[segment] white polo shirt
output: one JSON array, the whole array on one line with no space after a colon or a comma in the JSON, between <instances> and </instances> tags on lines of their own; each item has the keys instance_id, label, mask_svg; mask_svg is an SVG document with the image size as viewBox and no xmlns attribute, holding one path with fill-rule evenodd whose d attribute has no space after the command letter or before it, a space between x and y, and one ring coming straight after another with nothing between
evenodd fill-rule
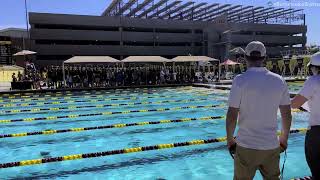
<instances>
[{"instance_id":1,"label":"white polo shirt","mask_svg":"<svg viewBox=\"0 0 320 180\"><path fill-rule=\"evenodd\" d=\"M277 135L278 126L277 119L277 113L280 105L290 105L290 97L287 85L284 79L280 76L267 70L265 67L256 67L254 68L250 68L243 74L236 77L233 81L229 99L229 107L240 108L238 123L239 127L236 140L239 145L246 148L261 150L269 150L279 147L279 143Z\"/></svg>"},{"instance_id":2,"label":"white polo shirt","mask_svg":"<svg viewBox=\"0 0 320 180\"><path fill-rule=\"evenodd\" d=\"M320 75L314 75L316 76L311 76L305 83L303 89L298 93L308 99L307 103L309 107L310 113L310 117L309 124L310 128L311 126L320 125Z\"/></svg>"}]
</instances>

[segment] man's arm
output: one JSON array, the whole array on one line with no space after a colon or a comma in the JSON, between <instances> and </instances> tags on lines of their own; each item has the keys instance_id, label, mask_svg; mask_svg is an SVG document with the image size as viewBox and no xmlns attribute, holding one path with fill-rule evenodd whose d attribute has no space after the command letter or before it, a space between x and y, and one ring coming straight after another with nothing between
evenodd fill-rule
<instances>
[{"instance_id":1,"label":"man's arm","mask_svg":"<svg viewBox=\"0 0 320 180\"><path fill-rule=\"evenodd\" d=\"M239 110L239 108L237 108L229 107L228 110L226 119L226 123L227 139L228 147L230 147L234 144L235 144L234 136L234 132L236 127L237 121Z\"/></svg>"},{"instance_id":2,"label":"man's arm","mask_svg":"<svg viewBox=\"0 0 320 180\"><path fill-rule=\"evenodd\" d=\"M281 147L284 149L288 148L287 147L287 141L289 136L290 130L292 119L291 110L291 106L289 105L280 105L280 109L282 121L282 127L281 134L279 139Z\"/></svg>"},{"instance_id":3,"label":"man's arm","mask_svg":"<svg viewBox=\"0 0 320 180\"><path fill-rule=\"evenodd\" d=\"M303 96L299 94L295 96L291 102L291 105L293 109L297 109L301 107L304 103L308 101L308 99Z\"/></svg>"}]
</instances>

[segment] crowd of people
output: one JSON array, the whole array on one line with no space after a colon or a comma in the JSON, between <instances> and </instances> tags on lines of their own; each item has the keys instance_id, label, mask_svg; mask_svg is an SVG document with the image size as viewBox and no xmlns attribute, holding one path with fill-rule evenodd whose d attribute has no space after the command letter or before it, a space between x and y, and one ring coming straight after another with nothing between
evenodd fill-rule
<instances>
[{"instance_id":1,"label":"crowd of people","mask_svg":"<svg viewBox=\"0 0 320 180\"><path fill-rule=\"evenodd\" d=\"M155 67L145 67L141 66L137 67L118 67L96 66L89 67L85 66L70 66L66 67L64 72L62 66L51 66L49 67L45 67L30 73L28 71L23 75L19 73L18 75L14 74L12 76L13 82L20 81L32 81L34 90L45 86L46 87L51 89L62 88L77 88L100 87L122 86L141 85L149 85L172 84L180 84L197 82L196 71L190 67L181 67L173 69L173 67L163 67L159 66Z\"/></svg>"},{"instance_id":2,"label":"crowd of people","mask_svg":"<svg viewBox=\"0 0 320 180\"><path fill-rule=\"evenodd\" d=\"M166 67L158 65L146 66L135 66L131 67L109 66L100 65L94 66L66 66L64 72L62 66L50 66L37 69L32 63L28 63L25 69L25 73L13 74L12 79L13 82L22 81L32 82L32 88L35 89L48 88L52 89L63 88L80 88L125 86L140 85L150 85L173 84L198 83L211 83L219 80L220 79L233 79L238 74L245 72L247 68L246 64L224 65L219 69L217 64L211 64L204 66L189 65L185 66L181 65L177 66L166 66ZM282 75L294 76L301 75L303 71L303 64L299 63L291 71L288 64L285 64L281 71L277 63L273 63L269 68L270 71Z\"/></svg>"}]
</instances>

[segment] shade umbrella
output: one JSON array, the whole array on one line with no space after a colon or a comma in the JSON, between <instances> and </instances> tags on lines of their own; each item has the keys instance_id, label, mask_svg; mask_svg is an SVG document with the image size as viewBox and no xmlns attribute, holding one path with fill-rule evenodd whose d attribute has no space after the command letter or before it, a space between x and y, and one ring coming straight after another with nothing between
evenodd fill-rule
<instances>
[{"instance_id":1,"label":"shade umbrella","mask_svg":"<svg viewBox=\"0 0 320 180\"><path fill-rule=\"evenodd\" d=\"M221 66L228 65L234 65L241 64L236 62L235 62L229 59L228 59L222 63L219 64L219 81L220 81L221 67Z\"/></svg>"},{"instance_id":2,"label":"shade umbrella","mask_svg":"<svg viewBox=\"0 0 320 180\"><path fill-rule=\"evenodd\" d=\"M210 57L204 56L178 56L172 59L173 62L201 62L216 61L220 61L218 60Z\"/></svg>"},{"instance_id":3,"label":"shade umbrella","mask_svg":"<svg viewBox=\"0 0 320 180\"><path fill-rule=\"evenodd\" d=\"M12 56L23 56L36 54L37 52L27 50L23 50L21 51L16 53Z\"/></svg>"},{"instance_id":4,"label":"shade umbrella","mask_svg":"<svg viewBox=\"0 0 320 180\"><path fill-rule=\"evenodd\" d=\"M241 47L237 47L229 51L230 53L235 54L245 54L244 48L243 50Z\"/></svg>"},{"instance_id":5,"label":"shade umbrella","mask_svg":"<svg viewBox=\"0 0 320 180\"><path fill-rule=\"evenodd\" d=\"M235 62L229 59L227 59L227 60L220 64L221 65L234 65L241 64L236 62Z\"/></svg>"}]
</instances>

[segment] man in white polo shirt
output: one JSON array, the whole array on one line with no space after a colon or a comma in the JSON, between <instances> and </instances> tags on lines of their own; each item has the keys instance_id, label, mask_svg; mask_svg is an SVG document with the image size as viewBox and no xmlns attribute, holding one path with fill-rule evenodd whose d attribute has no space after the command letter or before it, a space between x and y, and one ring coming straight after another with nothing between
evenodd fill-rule
<instances>
[{"instance_id":1,"label":"man in white polo shirt","mask_svg":"<svg viewBox=\"0 0 320 180\"><path fill-rule=\"evenodd\" d=\"M313 180L320 180L320 143L319 139L320 133L320 78L320 51L311 57L311 61L308 65L312 72L313 76L309 77L305 83L302 89L298 94L292 101L292 108L300 108L301 106L310 112L309 124L309 128L306 135L305 142L305 155L309 166L311 171Z\"/></svg>"},{"instance_id":2,"label":"man in white polo shirt","mask_svg":"<svg viewBox=\"0 0 320 180\"><path fill-rule=\"evenodd\" d=\"M264 178L268 180L279 179L280 173L279 165L280 151L286 149L292 119L290 105L290 97L285 80L280 76L269 71L262 66L266 55L266 49L263 43L257 41L253 41L247 45L245 50L248 69L245 73L236 77L233 81L229 99L229 108L227 114L226 124L227 138L227 142L229 150L235 147L234 180L246 180L253 179L257 170L259 170ZM278 141L277 132L278 129L277 114L279 107L281 112L282 122L282 127L281 134ZM237 123L238 118L238 130L236 139L234 139L234 133Z\"/></svg>"}]
</instances>

